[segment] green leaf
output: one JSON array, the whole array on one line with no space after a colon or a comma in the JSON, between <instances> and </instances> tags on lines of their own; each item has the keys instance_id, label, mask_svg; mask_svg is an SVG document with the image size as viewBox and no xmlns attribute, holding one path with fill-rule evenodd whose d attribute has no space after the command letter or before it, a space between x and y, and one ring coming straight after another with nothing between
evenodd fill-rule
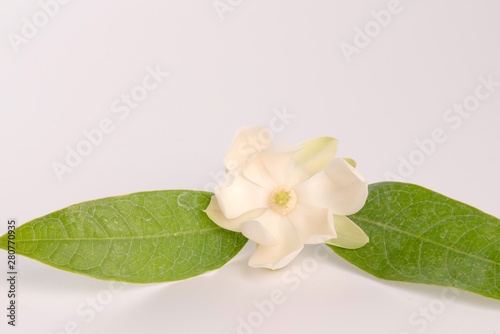
<instances>
[{"instance_id":1,"label":"green leaf","mask_svg":"<svg viewBox=\"0 0 500 334\"><path fill-rule=\"evenodd\" d=\"M489 297L500 299L500 220L472 207L416 185L392 182L385 182L370 185L368 198L365 207L357 213L349 217L366 232L370 239L368 245L355 250L344 249L330 246L337 254L358 267L379 278L405 282L421 283L452 287L470 291Z\"/></svg>"},{"instance_id":2,"label":"green leaf","mask_svg":"<svg viewBox=\"0 0 500 334\"><path fill-rule=\"evenodd\" d=\"M60 269L105 280L139 283L163 282L184 279L221 267L240 251L248 240L241 234L222 229L210 220L202 210L208 206L212 194L208 192L180 190L168 190L137 193L85 202L52 213L25 224L16 229L16 253L32 258ZM0 238L0 248L7 249L7 234Z\"/></svg>"}]
</instances>

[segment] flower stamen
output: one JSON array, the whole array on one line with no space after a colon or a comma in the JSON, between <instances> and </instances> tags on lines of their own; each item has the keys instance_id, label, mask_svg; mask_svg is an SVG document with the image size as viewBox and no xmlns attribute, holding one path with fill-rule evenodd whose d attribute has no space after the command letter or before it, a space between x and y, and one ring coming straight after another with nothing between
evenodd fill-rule
<instances>
[{"instance_id":1,"label":"flower stamen","mask_svg":"<svg viewBox=\"0 0 500 334\"><path fill-rule=\"evenodd\" d=\"M295 207L297 202L297 197L294 191L289 187L281 186L272 191L269 197L268 203L270 208L276 212L281 215L285 215L292 211Z\"/></svg>"}]
</instances>

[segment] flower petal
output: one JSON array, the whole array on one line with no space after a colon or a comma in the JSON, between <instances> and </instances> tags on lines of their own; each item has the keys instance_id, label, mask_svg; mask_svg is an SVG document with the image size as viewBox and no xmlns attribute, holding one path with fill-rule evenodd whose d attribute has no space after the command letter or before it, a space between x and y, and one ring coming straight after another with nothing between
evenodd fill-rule
<instances>
[{"instance_id":1,"label":"flower petal","mask_svg":"<svg viewBox=\"0 0 500 334\"><path fill-rule=\"evenodd\" d=\"M335 229L337 233L337 238L326 241L326 245L327 244L349 249L355 249L359 248L363 246L369 242L369 237L365 234L363 230L348 218L344 216L339 216L335 215L333 217Z\"/></svg>"},{"instance_id":2,"label":"flower petal","mask_svg":"<svg viewBox=\"0 0 500 334\"><path fill-rule=\"evenodd\" d=\"M242 171L243 175L249 180L262 187L270 191L278 186L275 181L271 176L263 163L262 157L263 156L259 155L252 160L247 164L245 165Z\"/></svg>"},{"instance_id":3,"label":"flower petal","mask_svg":"<svg viewBox=\"0 0 500 334\"><path fill-rule=\"evenodd\" d=\"M257 219L270 231L278 243L274 246L270 246L262 244L258 244L255 252L248 262L251 267L260 268L278 269L285 266L293 260L303 248L303 244L298 237L295 229L292 223L286 216L282 216L269 209L266 213Z\"/></svg>"},{"instance_id":4,"label":"flower petal","mask_svg":"<svg viewBox=\"0 0 500 334\"><path fill-rule=\"evenodd\" d=\"M310 178L313 174L313 173L308 172L308 170L301 165L296 163L295 162L291 175L291 179L290 186L294 186L301 183Z\"/></svg>"},{"instance_id":5,"label":"flower petal","mask_svg":"<svg viewBox=\"0 0 500 334\"><path fill-rule=\"evenodd\" d=\"M306 244L315 244L322 243L336 237L337 235L335 231L333 216L330 209L326 208L308 208L299 204L298 204L292 212L290 212L288 216L293 223L297 231L297 233L301 241Z\"/></svg>"},{"instance_id":6,"label":"flower petal","mask_svg":"<svg viewBox=\"0 0 500 334\"><path fill-rule=\"evenodd\" d=\"M224 164L227 170L238 170L252 157L257 153L271 146L273 138L272 133L268 128L260 126L253 126L239 129L234 138L232 144L224 156Z\"/></svg>"},{"instance_id":7,"label":"flower petal","mask_svg":"<svg viewBox=\"0 0 500 334\"><path fill-rule=\"evenodd\" d=\"M281 186L290 186L292 173L295 163L293 159L294 154L302 148L297 145L274 145L261 153L261 158L264 165L271 176L276 183Z\"/></svg>"},{"instance_id":8,"label":"flower petal","mask_svg":"<svg viewBox=\"0 0 500 334\"><path fill-rule=\"evenodd\" d=\"M339 141L337 139L330 137L320 137L303 143L300 145L304 148L295 154L294 159L297 163L301 165L309 172L313 174L325 169L330 161L335 157L337 150Z\"/></svg>"},{"instance_id":9,"label":"flower petal","mask_svg":"<svg viewBox=\"0 0 500 334\"><path fill-rule=\"evenodd\" d=\"M367 182L360 173L344 160L340 158L336 158L328 165L326 170L317 173L304 182L294 187L296 193L300 204L310 207L319 207L330 208L335 215L347 215L352 214L360 210L363 206L366 200L368 193Z\"/></svg>"},{"instance_id":10,"label":"flower petal","mask_svg":"<svg viewBox=\"0 0 500 334\"><path fill-rule=\"evenodd\" d=\"M231 172L226 175L226 180L225 184L214 188L214 192L217 198L221 210L226 218L233 219L249 211L260 208L267 208L268 204L269 191L266 190L256 185L242 176L237 172Z\"/></svg>"},{"instance_id":11,"label":"flower petal","mask_svg":"<svg viewBox=\"0 0 500 334\"><path fill-rule=\"evenodd\" d=\"M218 203L216 196L212 196L210 203L204 211L210 219L216 223L219 226L225 229L237 232L242 232L242 223L252 220L262 215L267 209L257 209L249 211L246 213L233 219L229 219L225 217Z\"/></svg>"},{"instance_id":12,"label":"flower petal","mask_svg":"<svg viewBox=\"0 0 500 334\"><path fill-rule=\"evenodd\" d=\"M265 226L264 224L257 220L253 220L242 223L241 228L243 234L249 239L259 244L267 246L277 246L278 242Z\"/></svg>"}]
</instances>

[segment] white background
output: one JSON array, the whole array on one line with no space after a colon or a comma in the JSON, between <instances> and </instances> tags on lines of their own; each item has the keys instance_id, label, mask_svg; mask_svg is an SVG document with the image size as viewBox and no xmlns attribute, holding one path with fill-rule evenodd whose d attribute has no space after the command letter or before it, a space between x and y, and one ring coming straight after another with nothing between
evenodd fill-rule
<instances>
[{"instance_id":1,"label":"white background","mask_svg":"<svg viewBox=\"0 0 500 334\"><path fill-rule=\"evenodd\" d=\"M75 0L61 6L45 23L39 1L2 1L0 5L0 232L6 233L8 217L17 217L19 224L82 201L140 191L167 189L206 189L223 168L222 157L238 127L253 125L272 125L278 112L294 115L274 131L277 143L297 143L323 135L341 139L339 155L354 158L370 183L386 180L388 173L401 174L403 181L419 184L500 217L499 86L459 123L445 121L448 108L472 100L480 77L500 81L500 4L494 0L402 1L384 28L379 26L370 12L387 9L389 1L361 1L343 0L219 1L232 9L219 14L211 0L185 1ZM435 287L382 281L362 272L333 254L326 260L313 260L317 247L308 247L289 267L276 272L248 268L246 264L254 246L249 244L234 260L218 271L181 282L146 285L126 285L110 290L109 283L57 270L26 258L19 258L18 327L7 326L4 306L0 312L1 333L238 333L380 333L388 334L439 333L500 333L500 302L474 294ZM85 137L82 131L95 129L104 118L111 119L114 127L71 172L64 173L61 183L53 169L54 162L65 164L68 146L74 150ZM141 84L149 66L171 74L125 117L113 112L111 104ZM239 318L259 320L255 304L269 298L275 288L285 297L256 328L238 329ZM429 138L435 129L441 129L446 139L423 156L414 141ZM356 29L373 28L369 42L358 36L358 51L348 60L340 48L343 42L355 46ZM41 26L15 48L11 41L35 15ZM7 285L3 278L0 284L0 304L7 305ZM294 265L308 274L301 277L291 272ZM401 160L417 162L403 170ZM97 300L96 311L90 311L92 300Z\"/></svg>"}]
</instances>

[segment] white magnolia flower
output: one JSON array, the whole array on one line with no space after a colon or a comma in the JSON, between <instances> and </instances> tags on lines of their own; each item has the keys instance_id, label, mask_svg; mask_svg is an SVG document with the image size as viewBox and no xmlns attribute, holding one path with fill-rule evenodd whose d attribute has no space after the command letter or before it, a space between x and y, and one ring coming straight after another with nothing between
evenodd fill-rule
<instances>
[{"instance_id":1,"label":"white magnolia flower","mask_svg":"<svg viewBox=\"0 0 500 334\"><path fill-rule=\"evenodd\" d=\"M284 267L302 250L304 244L328 243L346 248L358 248L369 242L366 234L346 216L355 213L363 207L367 197L367 182L357 170L346 160L335 157L339 141L330 137L317 138L299 145L273 145L271 131L263 127L250 127L239 130L232 145L226 154L224 160L228 173L225 178L214 190L215 194L205 212L217 224L223 228L241 233L257 244L257 249L249 261L249 266L276 269Z\"/></svg>"}]
</instances>

